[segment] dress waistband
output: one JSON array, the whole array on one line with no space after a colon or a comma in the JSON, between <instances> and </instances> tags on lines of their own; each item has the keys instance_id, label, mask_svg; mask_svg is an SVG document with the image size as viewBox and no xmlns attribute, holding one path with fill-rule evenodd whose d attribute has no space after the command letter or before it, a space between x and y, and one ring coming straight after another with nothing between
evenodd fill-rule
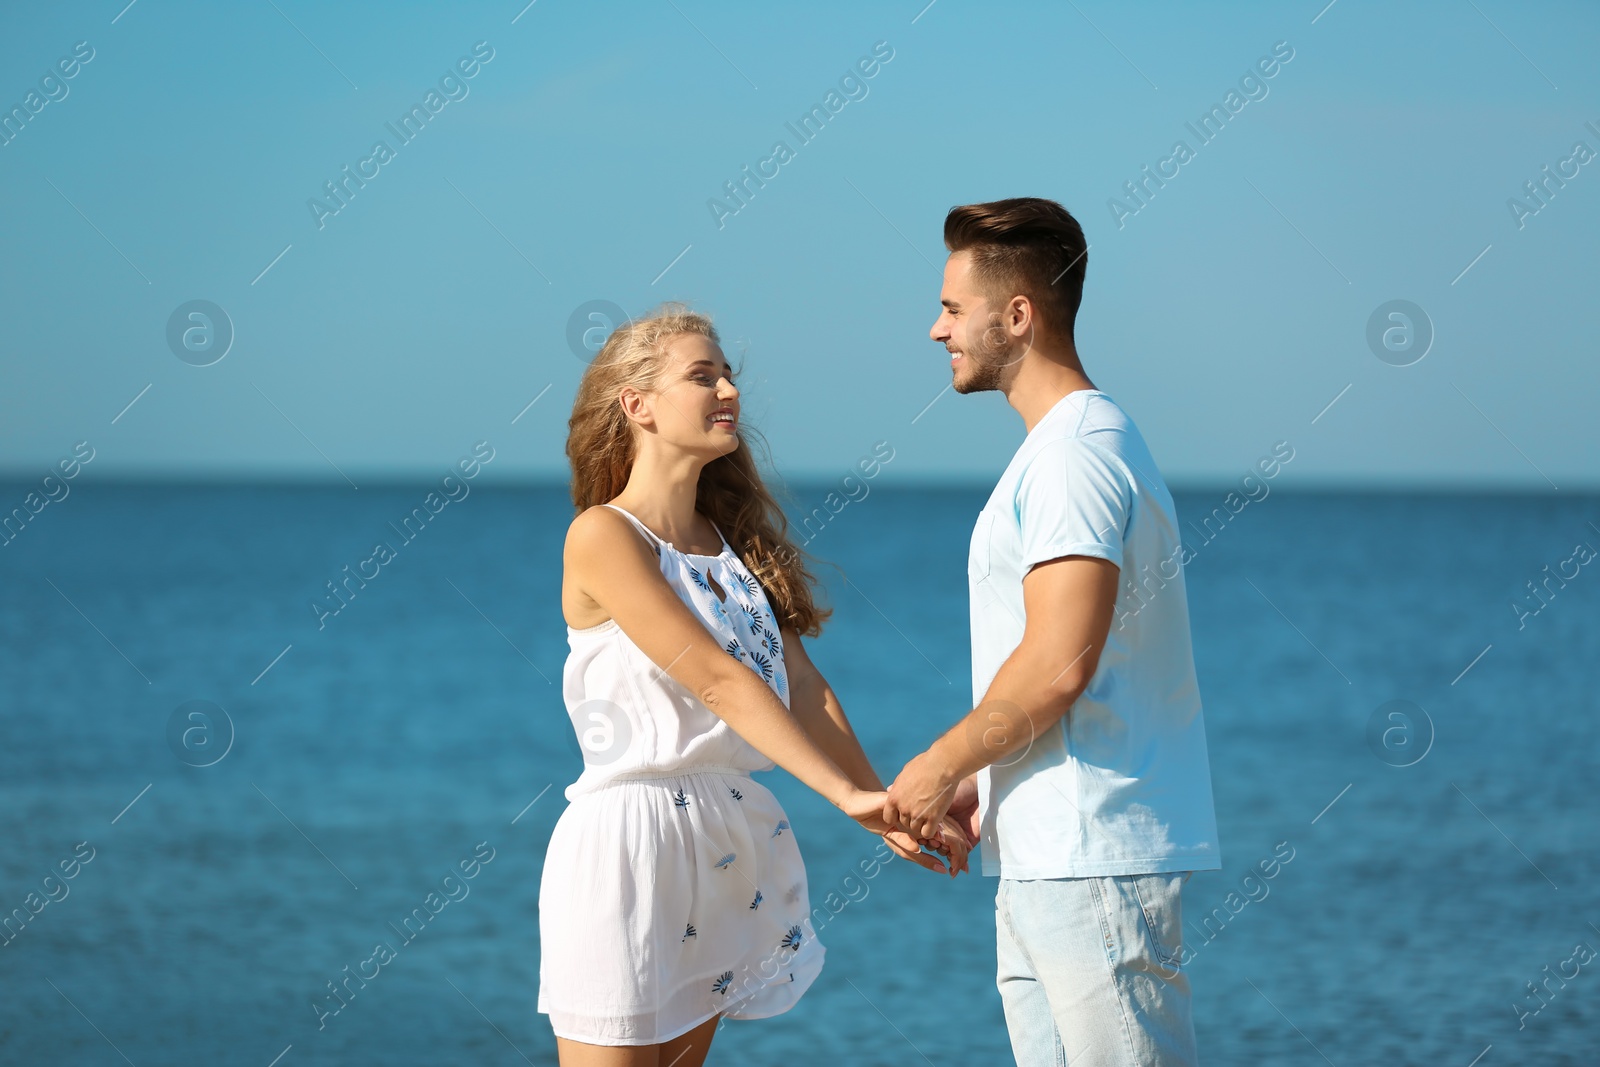
<instances>
[{"instance_id":1,"label":"dress waistband","mask_svg":"<svg viewBox=\"0 0 1600 1067\"><path fill-rule=\"evenodd\" d=\"M643 783L676 779L705 774L715 774L750 779L752 770L721 765L693 765L670 771L659 769L645 769L621 773L582 787L582 779L572 784L577 793L590 793L616 785Z\"/></svg>"}]
</instances>

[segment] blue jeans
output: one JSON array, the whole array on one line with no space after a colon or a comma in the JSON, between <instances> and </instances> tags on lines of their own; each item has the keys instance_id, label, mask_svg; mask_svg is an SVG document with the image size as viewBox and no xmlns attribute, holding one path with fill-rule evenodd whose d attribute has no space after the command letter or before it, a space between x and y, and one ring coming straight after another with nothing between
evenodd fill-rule
<instances>
[{"instance_id":1,"label":"blue jeans","mask_svg":"<svg viewBox=\"0 0 1600 1067\"><path fill-rule=\"evenodd\" d=\"M1189 982L1179 963L1182 956L1181 888L1191 872L1035 880L1000 879L996 900L997 980L1017 1067L1195 1067L1197 1060Z\"/></svg>"}]
</instances>

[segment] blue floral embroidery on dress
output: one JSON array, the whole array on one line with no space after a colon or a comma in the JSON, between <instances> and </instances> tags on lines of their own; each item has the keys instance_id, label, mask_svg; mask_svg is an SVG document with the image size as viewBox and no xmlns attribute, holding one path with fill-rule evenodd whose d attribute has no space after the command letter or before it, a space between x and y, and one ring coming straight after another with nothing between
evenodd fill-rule
<instances>
[{"instance_id":1,"label":"blue floral embroidery on dress","mask_svg":"<svg viewBox=\"0 0 1600 1067\"><path fill-rule=\"evenodd\" d=\"M686 931L681 941L686 942L689 938L693 937L697 938L697 931L693 924L686 924Z\"/></svg>"},{"instance_id":2,"label":"blue floral embroidery on dress","mask_svg":"<svg viewBox=\"0 0 1600 1067\"><path fill-rule=\"evenodd\" d=\"M692 580L697 587L703 591L710 592L710 587L705 578L697 568L690 566L689 570Z\"/></svg>"},{"instance_id":3,"label":"blue floral embroidery on dress","mask_svg":"<svg viewBox=\"0 0 1600 1067\"><path fill-rule=\"evenodd\" d=\"M741 659L741 647L737 639L732 639L727 644L724 650L736 659Z\"/></svg>"},{"instance_id":4,"label":"blue floral embroidery on dress","mask_svg":"<svg viewBox=\"0 0 1600 1067\"><path fill-rule=\"evenodd\" d=\"M743 794L737 789L733 787L729 787L730 795L737 801L743 801Z\"/></svg>"},{"instance_id":5,"label":"blue floral embroidery on dress","mask_svg":"<svg viewBox=\"0 0 1600 1067\"><path fill-rule=\"evenodd\" d=\"M788 691L786 676L779 674L775 680L776 690L780 696L786 695Z\"/></svg>"},{"instance_id":6,"label":"blue floral embroidery on dress","mask_svg":"<svg viewBox=\"0 0 1600 1067\"><path fill-rule=\"evenodd\" d=\"M675 806L681 809L686 809L690 806L690 802L683 789L680 788L675 794L673 799Z\"/></svg>"},{"instance_id":7,"label":"blue floral embroidery on dress","mask_svg":"<svg viewBox=\"0 0 1600 1067\"><path fill-rule=\"evenodd\" d=\"M741 603L740 608L741 612L748 621L752 628L760 625L765 617L763 612L751 604Z\"/></svg>"},{"instance_id":8,"label":"blue floral embroidery on dress","mask_svg":"<svg viewBox=\"0 0 1600 1067\"><path fill-rule=\"evenodd\" d=\"M752 650L749 654L752 663L766 681L771 682L774 676L772 661L768 658Z\"/></svg>"},{"instance_id":9,"label":"blue floral embroidery on dress","mask_svg":"<svg viewBox=\"0 0 1600 1067\"><path fill-rule=\"evenodd\" d=\"M763 895L758 889L752 902L749 906L749 910L757 910L762 902L763 900Z\"/></svg>"},{"instance_id":10,"label":"blue floral embroidery on dress","mask_svg":"<svg viewBox=\"0 0 1600 1067\"><path fill-rule=\"evenodd\" d=\"M736 575L738 582L747 595L753 598L757 595L760 589L758 582L750 575L744 573L740 573Z\"/></svg>"},{"instance_id":11,"label":"blue floral embroidery on dress","mask_svg":"<svg viewBox=\"0 0 1600 1067\"><path fill-rule=\"evenodd\" d=\"M733 971L726 971L713 982L712 992L722 994L725 996L731 984L733 976Z\"/></svg>"},{"instance_id":12,"label":"blue floral embroidery on dress","mask_svg":"<svg viewBox=\"0 0 1600 1067\"><path fill-rule=\"evenodd\" d=\"M769 652L776 656L782 656L782 647L779 641L777 634L769 630L764 630L761 639L761 645Z\"/></svg>"},{"instance_id":13,"label":"blue floral embroidery on dress","mask_svg":"<svg viewBox=\"0 0 1600 1067\"><path fill-rule=\"evenodd\" d=\"M803 939L802 927L798 925L793 925L789 929L785 936L780 943L782 947L797 951Z\"/></svg>"},{"instance_id":14,"label":"blue floral embroidery on dress","mask_svg":"<svg viewBox=\"0 0 1600 1067\"><path fill-rule=\"evenodd\" d=\"M714 865L719 869L727 869L732 865L736 858L736 853L730 852L719 859Z\"/></svg>"},{"instance_id":15,"label":"blue floral embroidery on dress","mask_svg":"<svg viewBox=\"0 0 1600 1067\"><path fill-rule=\"evenodd\" d=\"M790 824L786 819L778 821L770 837L775 838L779 836L786 830L790 829Z\"/></svg>"}]
</instances>

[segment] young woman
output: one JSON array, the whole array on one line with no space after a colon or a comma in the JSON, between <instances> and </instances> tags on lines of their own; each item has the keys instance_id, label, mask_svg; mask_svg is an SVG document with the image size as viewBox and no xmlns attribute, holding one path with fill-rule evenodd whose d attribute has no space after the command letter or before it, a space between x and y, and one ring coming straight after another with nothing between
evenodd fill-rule
<instances>
[{"instance_id":1,"label":"young woman","mask_svg":"<svg viewBox=\"0 0 1600 1067\"><path fill-rule=\"evenodd\" d=\"M699 1067L719 1018L761 1018L788 1011L818 975L825 951L810 930L806 875L793 830L774 796L750 775L779 764L912 862L943 872L945 865L882 821L883 789L827 682L808 658L800 635L815 635L828 614L813 601L812 580L740 434L738 390L708 318L673 305L616 329L583 377L569 424L568 452L576 514L565 543L562 603L571 648L563 675L564 698L586 760L549 843L540 892L541 971L538 1010L550 1016L563 1065ZM952 819L928 846L945 855L952 876L966 867L968 841Z\"/></svg>"}]
</instances>

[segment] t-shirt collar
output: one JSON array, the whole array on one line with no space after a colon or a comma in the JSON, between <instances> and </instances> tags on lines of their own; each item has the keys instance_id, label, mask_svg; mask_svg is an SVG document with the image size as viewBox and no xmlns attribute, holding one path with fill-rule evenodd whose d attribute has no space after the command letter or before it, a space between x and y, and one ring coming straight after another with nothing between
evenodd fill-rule
<instances>
[{"instance_id":1,"label":"t-shirt collar","mask_svg":"<svg viewBox=\"0 0 1600 1067\"><path fill-rule=\"evenodd\" d=\"M1058 412L1062 411L1073 398L1082 396L1086 398L1090 396L1108 396L1103 391L1096 389L1082 389L1069 392L1057 401L1039 420L1026 436L1031 437L1049 422L1058 416Z\"/></svg>"}]
</instances>

